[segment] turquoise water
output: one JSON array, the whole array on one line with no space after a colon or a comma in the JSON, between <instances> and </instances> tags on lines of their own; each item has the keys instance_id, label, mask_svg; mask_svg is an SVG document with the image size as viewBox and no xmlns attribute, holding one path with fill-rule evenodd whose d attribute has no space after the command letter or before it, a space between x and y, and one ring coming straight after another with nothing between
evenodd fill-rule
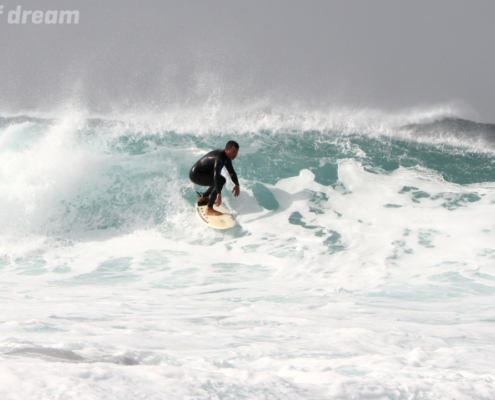
<instances>
[{"instance_id":1,"label":"turquoise water","mask_svg":"<svg viewBox=\"0 0 495 400\"><path fill-rule=\"evenodd\" d=\"M430 123L374 124L368 121L336 122L312 114L238 119L181 116L124 120L73 116L62 118L9 117L0 119L0 248L1 302L0 341L2 374L35 383L18 389L20 397L58 398L61 384L75 383L72 398L172 398L445 399L482 399L495 397L493 309L495 290L495 153L492 126L451 119ZM241 195L234 199L230 180L225 188L224 203L234 212L239 226L229 231L213 231L199 222L193 209L197 188L187 178L193 162L211 149L221 148L232 138L241 144L234 166L241 181ZM109 387L123 388L118 394Z\"/></svg>"},{"instance_id":2,"label":"turquoise water","mask_svg":"<svg viewBox=\"0 0 495 400\"><path fill-rule=\"evenodd\" d=\"M172 208L194 202L195 194L188 180L188 169L201 154L215 148L221 148L229 138L236 138L241 144L241 151L235 163L235 167L246 188L251 189L261 208L274 211L280 206L265 185L274 185L280 180L298 175L305 168L313 173L315 182L335 188L339 187L338 166L339 160L353 159L368 172L385 175L402 168L421 171L453 183L464 185L495 181L495 155L489 148L460 143L428 143L415 138L397 138L393 129L388 135L330 130L323 131L267 130L256 132L211 132L206 135L165 130L148 130L113 121L89 120L61 134L68 136L63 143L52 143L59 148L50 148L50 140L55 140L52 130L57 121L24 118L3 120L1 152L7 157L25 161L24 170L33 173L30 190L32 195L57 185L56 178L64 174L66 189L57 186L50 194L52 203L39 223L41 230L54 229L49 234L63 233L70 236L75 231L155 227L164 225ZM455 208L480 199L476 192L462 194L442 193L428 194L414 187L404 187L402 193L409 192L417 202L442 199L445 207ZM9 171L5 167L1 178L6 191L9 184L20 184L21 179L30 179L23 173L8 175ZM35 164L44 164L45 171L35 171ZM30 198L16 199L26 207ZM55 160L49 158L52 151L60 151ZM174 204L178 192L181 196L181 205ZM70 177L71 168L76 176Z\"/></svg>"}]
</instances>

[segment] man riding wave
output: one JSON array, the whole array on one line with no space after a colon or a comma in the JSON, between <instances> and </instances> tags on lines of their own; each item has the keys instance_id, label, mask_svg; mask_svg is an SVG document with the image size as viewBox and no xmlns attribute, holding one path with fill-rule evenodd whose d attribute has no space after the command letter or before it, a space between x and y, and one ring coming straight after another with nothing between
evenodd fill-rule
<instances>
[{"instance_id":1,"label":"man riding wave","mask_svg":"<svg viewBox=\"0 0 495 400\"><path fill-rule=\"evenodd\" d=\"M232 180L235 185L232 191L235 197L239 197L240 189L238 179L231 162L236 158L239 150L239 144L234 141L229 141L223 150L220 149L211 151L197 161L191 169L189 175L190 180L194 183L201 186L208 186L207 191L203 192L201 197L199 198L198 203L207 203L206 215L222 215L222 213L213 209L214 204L218 206L222 203L221 191L227 180L220 174L224 166L229 173Z\"/></svg>"}]
</instances>

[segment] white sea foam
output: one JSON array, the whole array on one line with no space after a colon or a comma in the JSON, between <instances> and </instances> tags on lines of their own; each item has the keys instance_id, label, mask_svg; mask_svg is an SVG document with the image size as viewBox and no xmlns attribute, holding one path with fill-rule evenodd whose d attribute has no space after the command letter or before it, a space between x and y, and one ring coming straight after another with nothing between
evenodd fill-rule
<instances>
[{"instance_id":1,"label":"white sea foam","mask_svg":"<svg viewBox=\"0 0 495 400\"><path fill-rule=\"evenodd\" d=\"M212 231L199 223L191 208L192 185L187 181L187 169L216 137L211 133L186 136L196 125L184 126L177 146L170 135L164 145L158 139L140 140L152 131L106 125L95 139L74 119L44 127L27 124L4 127L0 135L2 202L0 249L1 298L0 339L1 362L0 397L7 399L189 399L225 398L342 399L482 399L495 397L493 307L495 288L495 182L461 185L446 181L439 172L423 167L400 167L390 172L361 164L362 155L337 161L338 181L330 186L316 182L314 172L303 166L295 176L276 179L273 185L261 179L264 171L251 178L240 174L242 191L239 199L225 193L224 201L236 213L239 227L227 232ZM261 182L273 209L267 209L254 189ZM249 146L251 136L245 133L247 153L254 157L263 147ZM20 140L18 135L31 132L30 140ZM233 131L220 132L220 140ZM246 167L240 155L237 165Z\"/></svg>"}]
</instances>

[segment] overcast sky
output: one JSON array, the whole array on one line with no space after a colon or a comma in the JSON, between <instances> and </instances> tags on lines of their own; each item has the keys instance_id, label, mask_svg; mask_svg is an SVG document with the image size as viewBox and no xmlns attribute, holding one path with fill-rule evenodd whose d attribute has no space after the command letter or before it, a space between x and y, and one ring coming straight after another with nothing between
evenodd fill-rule
<instances>
[{"instance_id":1,"label":"overcast sky","mask_svg":"<svg viewBox=\"0 0 495 400\"><path fill-rule=\"evenodd\" d=\"M171 105L190 105L212 100L245 104L262 99L277 103L299 102L314 106L337 105L395 110L411 107L424 107L453 103L460 104L479 122L495 122L495 1L419 0L337 0L315 1L276 0L250 1L230 0L200 0L194 1L138 0L0 0L3 9L0 15L0 110L21 111L30 108L45 110L70 100L96 111L105 111L115 107L149 106L159 110ZM48 11L78 10L78 24L47 24ZM26 15L26 23L9 23L9 16L19 5L23 11L40 11L33 20L33 14Z\"/></svg>"}]
</instances>

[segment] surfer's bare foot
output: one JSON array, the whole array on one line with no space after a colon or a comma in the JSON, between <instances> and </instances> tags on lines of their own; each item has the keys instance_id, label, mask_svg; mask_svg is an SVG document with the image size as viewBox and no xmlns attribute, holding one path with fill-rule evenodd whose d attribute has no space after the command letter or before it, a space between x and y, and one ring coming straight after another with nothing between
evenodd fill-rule
<instances>
[{"instance_id":1,"label":"surfer's bare foot","mask_svg":"<svg viewBox=\"0 0 495 400\"><path fill-rule=\"evenodd\" d=\"M206 211L206 215L219 216L224 214L220 212L213 209L214 208L207 207Z\"/></svg>"},{"instance_id":2,"label":"surfer's bare foot","mask_svg":"<svg viewBox=\"0 0 495 400\"><path fill-rule=\"evenodd\" d=\"M208 197L205 197L203 196L199 198L198 201L199 202L207 202L209 200Z\"/></svg>"}]
</instances>

